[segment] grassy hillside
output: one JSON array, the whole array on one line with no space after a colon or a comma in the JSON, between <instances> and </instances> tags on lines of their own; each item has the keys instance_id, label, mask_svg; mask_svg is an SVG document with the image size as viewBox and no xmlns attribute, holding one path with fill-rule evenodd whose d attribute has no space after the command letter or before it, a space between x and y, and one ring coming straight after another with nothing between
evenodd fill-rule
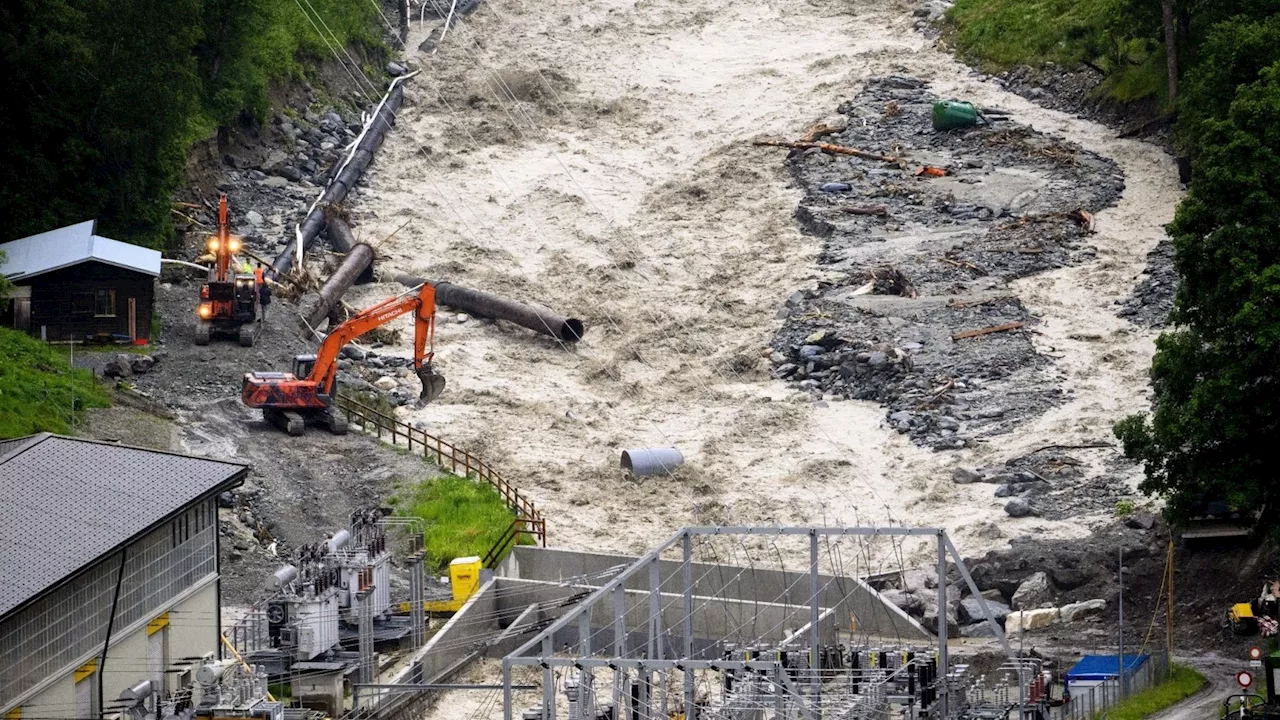
<instances>
[{"instance_id":1,"label":"grassy hillside","mask_svg":"<svg viewBox=\"0 0 1280 720\"><path fill-rule=\"evenodd\" d=\"M392 501L400 515L419 517L426 521L427 559L429 567L443 569L454 557L483 556L500 538L515 516L502 499L489 485L473 480L450 475L443 475L419 483L410 488L404 489Z\"/></svg>"},{"instance_id":2,"label":"grassy hillside","mask_svg":"<svg viewBox=\"0 0 1280 720\"><path fill-rule=\"evenodd\" d=\"M1130 3L1123 0L958 0L948 15L955 28L955 43L965 57L991 70L1007 69L1019 65L1039 66L1051 61L1070 69L1089 64L1105 73L1106 79L1099 91L1113 99L1125 102L1163 96L1165 83L1164 47L1136 30L1147 27L1151 18L1136 15Z\"/></svg>"},{"instance_id":3,"label":"grassy hillside","mask_svg":"<svg viewBox=\"0 0 1280 720\"><path fill-rule=\"evenodd\" d=\"M16 331L0 328L0 438L16 437L43 431L69 433L83 408L110 406L108 391L99 385L90 372L71 368L62 353L41 342Z\"/></svg>"}]
</instances>

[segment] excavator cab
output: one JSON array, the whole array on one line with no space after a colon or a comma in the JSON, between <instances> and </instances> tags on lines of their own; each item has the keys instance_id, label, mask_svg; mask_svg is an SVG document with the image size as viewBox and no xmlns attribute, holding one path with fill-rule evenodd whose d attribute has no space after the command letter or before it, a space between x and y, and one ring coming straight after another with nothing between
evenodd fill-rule
<instances>
[{"instance_id":1,"label":"excavator cab","mask_svg":"<svg viewBox=\"0 0 1280 720\"><path fill-rule=\"evenodd\" d=\"M309 376L318 358L314 353L295 356L293 364L293 372L296 378L305 378Z\"/></svg>"}]
</instances>

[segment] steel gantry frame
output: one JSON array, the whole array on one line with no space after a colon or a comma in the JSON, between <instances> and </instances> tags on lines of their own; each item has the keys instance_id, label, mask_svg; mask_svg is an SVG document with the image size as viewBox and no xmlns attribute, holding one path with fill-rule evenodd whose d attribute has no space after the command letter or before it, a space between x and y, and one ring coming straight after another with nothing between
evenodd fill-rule
<instances>
[{"instance_id":1,"label":"steel gantry frame","mask_svg":"<svg viewBox=\"0 0 1280 720\"><path fill-rule=\"evenodd\" d=\"M533 638L502 659L503 719L514 720L512 670L517 666L540 667L544 671L541 720L555 720L555 674L556 668L636 670L640 678L640 718L652 720L652 671L676 671L684 674L684 719L695 720L694 676L697 671L756 670L777 677L784 674L781 659L726 660L694 658L694 582L691 574L693 542L695 536L809 536L810 668L817 668L821 644L820 625L823 609L819 605L819 538L825 536L859 536L934 537L937 544L938 637L939 718L948 718L949 700L945 680L948 676L947 563L949 554L973 598L978 602L984 619L1011 660L1017 657L945 529L933 528L877 527L728 526L684 528L629 566ZM683 607L678 658L663 658L661 593L659 562L663 554L676 548L680 548ZM628 582L641 577L647 572L649 601L647 642L640 658L627 653L626 595ZM592 611L613 598L611 657L594 657L590 643ZM557 633L577 622L579 642L575 652L556 655L553 641ZM809 678L811 707L803 713L810 720L821 720L821 680L816 672ZM1026 684L1020 669L1019 692ZM615 682L614 708L619 707Z\"/></svg>"}]
</instances>

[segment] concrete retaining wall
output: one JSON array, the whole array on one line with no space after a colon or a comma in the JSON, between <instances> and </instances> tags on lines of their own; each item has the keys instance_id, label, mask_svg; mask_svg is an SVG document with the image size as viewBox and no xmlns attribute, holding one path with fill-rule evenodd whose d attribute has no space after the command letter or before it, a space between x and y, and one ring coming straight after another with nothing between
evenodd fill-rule
<instances>
[{"instance_id":1,"label":"concrete retaining wall","mask_svg":"<svg viewBox=\"0 0 1280 720\"><path fill-rule=\"evenodd\" d=\"M841 629L907 641L928 640L934 637L899 608L884 600L875 590L859 579L819 574L819 603L821 607L835 609L835 621ZM691 563L696 596L748 602L753 605L757 602L809 607L810 583L808 573ZM638 558L628 556L525 546L518 546L511 552L497 572L504 577L553 582L588 576L592 586L604 585L612 575L604 575L612 568L628 566ZM660 587L664 590L682 590L682 562L659 560ZM647 592L649 579L647 572L628 580L627 589Z\"/></svg>"}]
</instances>

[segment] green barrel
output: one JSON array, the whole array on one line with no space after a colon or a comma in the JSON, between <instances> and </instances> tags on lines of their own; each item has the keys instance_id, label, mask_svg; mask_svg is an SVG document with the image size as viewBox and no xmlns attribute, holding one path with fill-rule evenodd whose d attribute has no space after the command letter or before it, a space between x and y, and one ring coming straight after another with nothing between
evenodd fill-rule
<instances>
[{"instance_id":1,"label":"green barrel","mask_svg":"<svg viewBox=\"0 0 1280 720\"><path fill-rule=\"evenodd\" d=\"M979 116L977 109L971 103L954 100L943 100L935 103L932 109L932 124L935 130L944 131L977 125Z\"/></svg>"}]
</instances>

